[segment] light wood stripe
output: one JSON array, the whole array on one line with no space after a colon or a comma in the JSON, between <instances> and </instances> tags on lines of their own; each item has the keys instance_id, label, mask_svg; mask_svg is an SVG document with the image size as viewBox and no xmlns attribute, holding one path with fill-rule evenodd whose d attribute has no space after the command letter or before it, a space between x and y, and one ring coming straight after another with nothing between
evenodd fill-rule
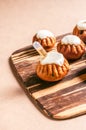
<instances>
[{"instance_id":1,"label":"light wood stripe","mask_svg":"<svg viewBox=\"0 0 86 130\"><path fill-rule=\"evenodd\" d=\"M13 62L21 60L25 61L23 60L28 59L32 57L36 56L36 54L31 55L30 56L28 55L23 56L25 57L16 58L18 59L13 58L11 58L15 61Z\"/></svg>"},{"instance_id":2,"label":"light wood stripe","mask_svg":"<svg viewBox=\"0 0 86 130\"><path fill-rule=\"evenodd\" d=\"M84 56L84 59L81 59L75 62L71 63L71 65L76 65L81 63L84 62L86 63L86 60Z\"/></svg>"},{"instance_id":3,"label":"light wood stripe","mask_svg":"<svg viewBox=\"0 0 86 130\"><path fill-rule=\"evenodd\" d=\"M34 62L36 59L36 62L39 61L39 54L38 56L28 57L26 57L19 59L16 60L12 59L14 61L14 65L15 64L22 62L28 61L32 61ZM28 66L29 66L29 62L28 62ZM33 63L33 64L34 64L35 63Z\"/></svg>"},{"instance_id":4,"label":"light wood stripe","mask_svg":"<svg viewBox=\"0 0 86 130\"><path fill-rule=\"evenodd\" d=\"M68 87L70 87L69 84L72 85L73 85L77 84L86 80L86 74L82 74L84 75L81 75L72 79L72 80L67 81L63 83L60 83L54 86L47 88L43 90L41 90L37 92L32 93L32 96L36 99L37 99L44 96L55 92L65 88Z\"/></svg>"},{"instance_id":5,"label":"light wood stripe","mask_svg":"<svg viewBox=\"0 0 86 130\"><path fill-rule=\"evenodd\" d=\"M53 115L53 118L64 119L72 117L75 115L77 115L75 116L80 115L86 112L86 104L82 104L77 106L76 106L72 108L69 108L69 109L56 114L57 115ZM76 114L76 113L77 113L78 114Z\"/></svg>"},{"instance_id":6,"label":"light wood stripe","mask_svg":"<svg viewBox=\"0 0 86 130\"><path fill-rule=\"evenodd\" d=\"M75 70L80 67L86 65L86 60L81 60L83 61L80 61L76 63L71 64L70 67L71 70Z\"/></svg>"},{"instance_id":7,"label":"light wood stripe","mask_svg":"<svg viewBox=\"0 0 86 130\"><path fill-rule=\"evenodd\" d=\"M26 53L20 56L19 56L14 57L16 56L12 57L14 60L20 59L26 57L30 57L34 55L35 55L35 56L39 54L36 52L32 52L30 53Z\"/></svg>"}]
</instances>

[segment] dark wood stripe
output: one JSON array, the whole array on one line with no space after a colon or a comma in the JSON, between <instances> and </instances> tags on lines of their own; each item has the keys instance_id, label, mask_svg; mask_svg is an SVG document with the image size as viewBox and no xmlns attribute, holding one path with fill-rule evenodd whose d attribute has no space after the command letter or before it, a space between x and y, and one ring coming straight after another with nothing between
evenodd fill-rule
<instances>
[{"instance_id":1,"label":"dark wood stripe","mask_svg":"<svg viewBox=\"0 0 86 130\"><path fill-rule=\"evenodd\" d=\"M86 103L86 81L82 82L80 84L74 85L70 87L63 90L58 91L55 93L42 97L38 99L37 98L37 102L41 103L41 107L42 107L50 112L55 115L56 114L63 111L76 106L81 104ZM70 92L71 92L73 93L69 93ZM69 94L67 95L68 92ZM64 96L65 93L66 95ZM76 90L78 91L75 91Z\"/></svg>"},{"instance_id":2,"label":"dark wood stripe","mask_svg":"<svg viewBox=\"0 0 86 130\"><path fill-rule=\"evenodd\" d=\"M34 64L32 64L33 61L30 61L28 66L28 61L24 62L20 64L16 64L15 66L16 66L17 71L18 71L19 75L21 75L21 78L25 84L24 84L26 86L27 84L29 84L29 86L33 84L33 81L35 83L34 80L38 79L36 78L36 79L34 79L34 77L37 77L35 73L35 68L36 68L37 62L34 62ZM33 79L34 79L34 80ZM30 82L31 82L31 83ZM31 84L32 83L32 84Z\"/></svg>"}]
</instances>

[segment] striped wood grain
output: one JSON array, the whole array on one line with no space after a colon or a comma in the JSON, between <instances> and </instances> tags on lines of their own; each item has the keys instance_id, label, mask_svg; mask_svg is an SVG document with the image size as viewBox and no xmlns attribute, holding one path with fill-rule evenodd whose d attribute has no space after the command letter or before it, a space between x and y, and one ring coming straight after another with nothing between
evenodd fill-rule
<instances>
[{"instance_id":1,"label":"striped wood grain","mask_svg":"<svg viewBox=\"0 0 86 130\"><path fill-rule=\"evenodd\" d=\"M23 86L31 97L35 100L37 104L44 114L54 119L65 119L73 117L84 114L86 113L86 52L82 58L76 61L72 61L70 64L70 70L67 76L65 76L65 78L59 81L50 83L48 82L43 81L37 77L37 76L35 71L37 63L39 60L39 56L35 49L31 46L29 46L14 52L11 56L11 62L13 66L13 70L16 70L16 75L19 79L21 83L22 81ZM57 37L57 41L59 41L63 36L64 35Z\"/></svg>"}]
</instances>

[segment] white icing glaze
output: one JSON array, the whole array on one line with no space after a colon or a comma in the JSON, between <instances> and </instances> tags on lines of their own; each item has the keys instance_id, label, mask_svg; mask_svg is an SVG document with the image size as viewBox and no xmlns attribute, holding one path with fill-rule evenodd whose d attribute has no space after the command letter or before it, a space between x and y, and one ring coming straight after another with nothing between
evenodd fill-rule
<instances>
[{"instance_id":1,"label":"white icing glaze","mask_svg":"<svg viewBox=\"0 0 86 130\"><path fill-rule=\"evenodd\" d=\"M77 28L80 30L86 30L86 20L82 20L77 23Z\"/></svg>"},{"instance_id":2,"label":"white icing glaze","mask_svg":"<svg viewBox=\"0 0 86 130\"><path fill-rule=\"evenodd\" d=\"M56 64L62 66L64 62L64 58L62 54L53 50L53 51L48 52L45 58L41 59L40 62L42 65L49 64Z\"/></svg>"},{"instance_id":3,"label":"white icing glaze","mask_svg":"<svg viewBox=\"0 0 86 130\"><path fill-rule=\"evenodd\" d=\"M62 44L69 44L71 45L76 44L74 45L80 44L81 41L80 38L74 35L66 35L68 36L64 36L61 41Z\"/></svg>"},{"instance_id":4,"label":"white icing glaze","mask_svg":"<svg viewBox=\"0 0 86 130\"><path fill-rule=\"evenodd\" d=\"M37 38L38 38L42 39L48 37L54 37L54 34L47 30L40 30L39 32L38 30L37 36L36 34Z\"/></svg>"}]
</instances>

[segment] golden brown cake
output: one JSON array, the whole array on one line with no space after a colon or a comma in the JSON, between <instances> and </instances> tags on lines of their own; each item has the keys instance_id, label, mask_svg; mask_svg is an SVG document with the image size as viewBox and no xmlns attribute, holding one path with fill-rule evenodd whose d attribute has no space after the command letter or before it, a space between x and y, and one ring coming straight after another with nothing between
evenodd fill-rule
<instances>
[{"instance_id":1,"label":"golden brown cake","mask_svg":"<svg viewBox=\"0 0 86 130\"><path fill-rule=\"evenodd\" d=\"M56 38L55 38L54 34L47 30L41 30L39 31L35 34L33 38L33 42L36 41L38 41L43 47L46 51L50 51L54 46L56 42Z\"/></svg>"},{"instance_id":2,"label":"golden brown cake","mask_svg":"<svg viewBox=\"0 0 86 130\"><path fill-rule=\"evenodd\" d=\"M86 20L81 20L83 21L79 21L76 25L73 30L73 34L78 36L82 41L86 43Z\"/></svg>"},{"instance_id":3,"label":"golden brown cake","mask_svg":"<svg viewBox=\"0 0 86 130\"><path fill-rule=\"evenodd\" d=\"M70 60L74 60L79 58L84 54L85 50L85 45L82 40L78 37L74 35L67 35L63 37L61 41L57 44L57 51L63 54L66 59Z\"/></svg>"},{"instance_id":4,"label":"golden brown cake","mask_svg":"<svg viewBox=\"0 0 86 130\"><path fill-rule=\"evenodd\" d=\"M45 58L41 59L37 66L36 72L37 72L38 77L42 79L42 80L49 81L51 82L60 80L68 73L69 69L69 64L67 60L66 60L62 54L55 51L52 51L48 52Z\"/></svg>"}]
</instances>

